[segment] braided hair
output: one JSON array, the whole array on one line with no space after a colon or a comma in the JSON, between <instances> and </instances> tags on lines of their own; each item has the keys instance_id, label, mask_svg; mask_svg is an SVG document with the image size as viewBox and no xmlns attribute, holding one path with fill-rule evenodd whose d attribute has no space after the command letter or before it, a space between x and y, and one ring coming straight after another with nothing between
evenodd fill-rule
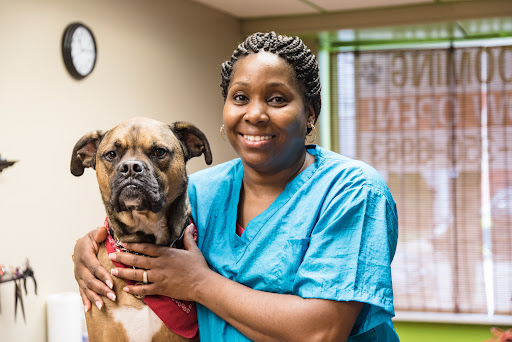
<instances>
[{"instance_id":1,"label":"braided hair","mask_svg":"<svg viewBox=\"0 0 512 342\"><path fill-rule=\"evenodd\" d=\"M310 51L299 37L293 37L276 34L274 31L266 33L256 33L246 38L246 40L237 47L230 59L222 64L221 71L221 84L224 100L226 100L230 82L235 63L242 57L249 55L251 53L258 53L261 49L276 54L285 60L288 64L292 66L298 80L303 81L305 102L312 105L315 115L315 123L320 113L321 106L319 69L315 55ZM312 129L308 127L308 133Z\"/></svg>"}]
</instances>

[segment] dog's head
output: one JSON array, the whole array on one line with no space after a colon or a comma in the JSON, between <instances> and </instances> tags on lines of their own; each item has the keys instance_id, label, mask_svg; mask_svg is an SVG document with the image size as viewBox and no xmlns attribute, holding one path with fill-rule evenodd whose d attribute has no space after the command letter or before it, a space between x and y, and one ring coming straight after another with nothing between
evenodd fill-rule
<instances>
[{"instance_id":1,"label":"dog's head","mask_svg":"<svg viewBox=\"0 0 512 342\"><path fill-rule=\"evenodd\" d=\"M71 159L71 173L76 176L81 176L86 168L90 167L95 169L103 201L109 217L113 216L125 225L133 226L134 215L142 215L152 221L159 220L162 216L160 212L166 212L171 204L186 192L187 181L186 168L186 161L193 157L204 155L207 164L211 164L212 159L209 144L204 134L196 127L190 123L178 122L168 125L151 119L139 117L122 123L107 131L94 131L86 134L75 145ZM123 235L135 232L119 232Z\"/></svg>"}]
</instances>

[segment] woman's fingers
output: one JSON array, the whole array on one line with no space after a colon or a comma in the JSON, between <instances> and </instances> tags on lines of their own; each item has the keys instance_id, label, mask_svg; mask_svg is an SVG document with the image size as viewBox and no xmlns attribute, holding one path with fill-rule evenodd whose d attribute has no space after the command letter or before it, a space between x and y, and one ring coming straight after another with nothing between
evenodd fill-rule
<instances>
[{"instance_id":1,"label":"woman's fingers","mask_svg":"<svg viewBox=\"0 0 512 342\"><path fill-rule=\"evenodd\" d=\"M154 257L146 255L139 255L131 253L125 252L116 252L109 254L110 260L123 264L130 267L134 267L140 269L149 269L161 266L162 265L158 265L159 258L156 258L165 254L171 254L177 250L167 247L161 247L155 246L159 253L155 253ZM130 246L139 245L141 246L146 244L130 244ZM154 251L151 247L150 250Z\"/></svg>"},{"instance_id":2,"label":"woman's fingers","mask_svg":"<svg viewBox=\"0 0 512 342\"><path fill-rule=\"evenodd\" d=\"M131 251L142 254L147 256L156 257L161 255L165 249L169 247L154 245L156 244L142 243L121 243L122 246Z\"/></svg>"},{"instance_id":3,"label":"woman's fingers","mask_svg":"<svg viewBox=\"0 0 512 342\"><path fill-rule=\"evenodd\" d=\"M103 295L115 301L116 296L112 290L113 286L113 280L111 276L101 265L97 258L97 254L99 249L98 242L102 242L102 228L90 232L84 237L78 240L74 249L74 268L75 278L78 283L83 304L86 311L90 309L92 303L100 309L103 305L103 301L99 295Z\"/></svg>"},{"instance_id":4,"label":"woman's fingers","mask_svg":"<svg viewBox=\"0 0 512 342\"><path fill-rule=\"evenodd\" d=\"M144 283L144 280L147 280L147 284L151 282L150 273L152 273L148 270L141 269L125 268L115 268L111 270L111 274L114 276L125 279L140 283ZM144 279L144 272L146 272L146 279Z\"/></svg>"},{"instance_id":5,"label":"woman's fingers","mask_svg":"<svg viewBox=\"0 0 512 342\"><path fill-rule=\"evenodd\" d=\"M83 267L77 267L78 277L87 282L91 282L93 284L100 284L100 286L95 286L95 289L99 289L101 292L98 293L106 293L113 288L113 281L111 275L105 270L96 257L86 257L78 259L80 263L81 261ZM94 281L100 279L99 283Z\"/></svg>"},{"instance_id":6,"label":"woman's fingers","mask_svg":"<svg viewBox=\"0 0 512 342\"><path fill-rule=\"evenodd\" d=\"M87 309L93 303L97 306L101 307L103 305L103 301L99 295L105 296L111 300L115 302L116 296L112 289L112 281L108 280L106 281L110 284L108 286L102 281L96 277L86 268L82 266L81 270L75 271L75 277L78 283L80 290L84 307ZM97 269L101 269L106 272L100 265ZM89 302L85 300L86 297L89 301ZM109 276L111 278L110 273Z\"/></svg>"},{"instance_id":7,"label":"woman's fingers","mask_svg":"<svg viewBox=\"0 0 512 342\"><path fill-rule=\"evenodd\" d=\"M101 265L97 257L97 253L99 249L97 241L88 233L89 241L84 242L83 247L75 247L75 252L77 252L79 257L77 261L75 261L75 274L78 270L78 276L86 281L91 281L90 274L96 278L100 279L104 283L99 293L106 295L113 287L113 281L111 276L107 270ZM102 229L99 227L98 231Z\"/></svg>"},{"instance_id":8,"label":"woman's fingers","mask_svg":"<svg viewBox=\"0 0 512 342\"><path fill-rule=\"evenodd\" d=\"M95 243L100 243L106 240L107 235L107 231L106 227L102 226L97 229L95 234L94 236L94 240L97 242Z\"/></svg>"},{"instance_id":9,"label":"woman's fingers","mask_svg":"<svg viewBox=\"0 0 512 342\"><path fill-rule=\"evenodd\" d=\"M127 284L122 290L139 297L142 296L160 294L158 285L153 283L151 279L156 278L156 272L149 270L126 268L116 268L111 271L113 275L134 282L134 285ZM144 277L144 272L147 274Z\"/></svg>"},{"instance_id":10,"label":"woman's fingers","mask_svg":"<svg viewBox=\"0 0 512 342\"><path fill-rule=\"evenodd\" d=\"M144 285L128 285L123 288L123 292L124 291L138 297L143 297L145 296L158 294L158 290L154 284L148 283L150 284Z\"/></svg>"},{"instance_id":11,"label":"woman's fingers","mask_svg":"<svg viewBox=\"0 0 512 342\"><path fill-rule=\"evenodd\" d=\"M86 312L90 310L92 303L101 310L104 304L102 299L95 290L91 290L91 288L95 289L93 284L80 280L78 281L79 285L80 293L84 305L84 309ZM115 300L115 294L114 297L108 297ZM98 280L95 280L99 283L102 283Z\"/></svg>"},{"instance_id":12,"label":"woman's fingers","mask_svg":"<svg viewBox=\"0 0 512 342\"><path fill-rule=\"evenodd\" d=\"M91 306L91 302L87 296L85 294L83 289L79 285L79 291L84 307L85 312L87 312L90 310Z\"/></svg>"},{"instance_id":13,"label":"woman's fingers","mask_svg":"<svg viewBox=\"0 0 512 342\"><path fill-rule=\"evenodd\" d=\"M184 238L184 246L186 250L191 251L197 249L198 249L196 242L197 238L197 234L195 225L193 224L189 224L191 225L187 226L185 231Z\"/></svg>"}]
</instances>

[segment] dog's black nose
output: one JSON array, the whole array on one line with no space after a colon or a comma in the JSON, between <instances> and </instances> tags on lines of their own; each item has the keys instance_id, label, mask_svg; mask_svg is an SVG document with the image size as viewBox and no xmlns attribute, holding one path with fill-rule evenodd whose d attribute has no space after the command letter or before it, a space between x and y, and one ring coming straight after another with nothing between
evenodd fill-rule
<instances>
[{"instance_id":1,"label":"dog's black nose","mask_svg":"<svg viewBox=\"0 0 512 342\"><path fill-rule=\"evenodd\" d=\"M133 176L144 172L145 168L143 163L139 161L124 161L118 165L118 171L125 176Z\"/></svg>"}]
</instances>

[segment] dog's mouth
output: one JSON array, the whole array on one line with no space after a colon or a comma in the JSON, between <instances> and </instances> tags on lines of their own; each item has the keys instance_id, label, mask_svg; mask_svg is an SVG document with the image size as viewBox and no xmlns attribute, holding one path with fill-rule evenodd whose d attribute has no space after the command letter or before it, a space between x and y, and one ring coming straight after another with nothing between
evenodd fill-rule
<instances>
[{"instance_id":1,"label":"dog's mouth","mask_svg":"<svg viewBox=\"0 0 512 342\"><path fill-rule=\"evenodd\" d=\"M121 182L112 188L115 190L111 193L110 203L116 212L127 211L140 211L149 210L156 213L162 209L163 203L160 193L157 186L152 186L133 179L129 179Z\"/></svg>"}]
</instances>

